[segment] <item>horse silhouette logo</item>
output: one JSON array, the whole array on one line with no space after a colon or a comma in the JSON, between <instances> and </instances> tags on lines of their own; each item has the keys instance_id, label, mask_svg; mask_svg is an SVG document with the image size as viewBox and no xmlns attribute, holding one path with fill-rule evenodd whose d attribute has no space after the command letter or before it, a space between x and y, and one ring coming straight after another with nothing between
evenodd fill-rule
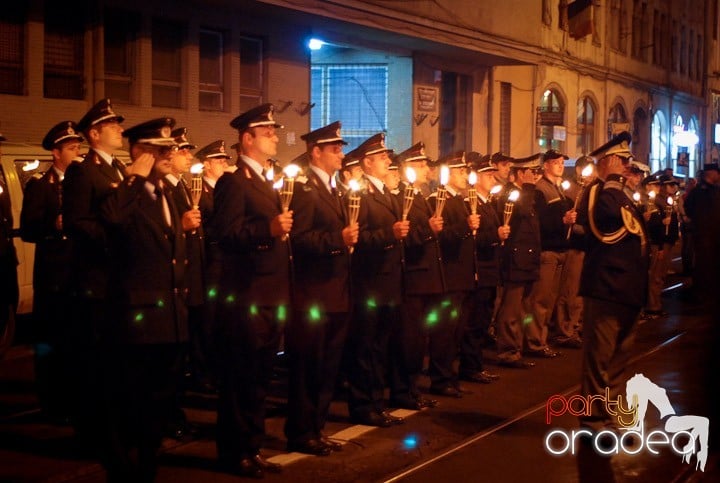
<instances>
[{"instance_id":1,"label":"horse silhouette logo","mask_svg":"<svg viewBox=\"0 0 720 483\"><path fill-rule=\"evenodd\" d=\"M642 374L636 374L626 382L626 399L630 408L636 409L635 425L622 429L643 433L644 420L648 407L648 403L652 403L659 412L660 418L665 420L664 431L673 434L683 432L689 436L689 440L682 450L682 458L684 463L690 464L693 454L696 456L696 468L704 472L708 454L709 418L700 416L690 415L678 416L670 401L665 389L654 383Z\"/></svg>"}]
</instances>

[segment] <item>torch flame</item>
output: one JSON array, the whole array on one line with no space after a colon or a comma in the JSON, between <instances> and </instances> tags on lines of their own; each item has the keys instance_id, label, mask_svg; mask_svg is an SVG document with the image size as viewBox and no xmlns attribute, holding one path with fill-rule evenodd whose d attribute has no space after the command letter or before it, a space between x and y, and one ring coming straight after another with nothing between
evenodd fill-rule
<instances>
[{"instance_id":1,"label":"torch flame","mask_svg":"<svg viewBox=\"0 0 720 483\"><path fill-rule=\"evenodd\" d=\"M668 196L667 199L667 204L671 206L674 204L674 198L672 196Z\"/></svg>"},{"instance_id":2,"label":"torch flame","mask_svg":"<svg viewBox=\"0 0 720 483\"><path fill-rule=\"evenodd\" d=\"M288 164L283 170L284 173L287 177L294 178L297 176L300 171L300 167L298 165L292 164Z\"/></svg>"},{"instance_id":3,"label":"torch flame","mask_svg":"<svg viewBox=\"0 0 720 483\"><path fill-rule=\"evenodd\" d=\"M636 192L632 195L634 201L636 202L640 201L641 196L640 193Z\"/></svg>"},{"instance_id":4,"label":"torch flame","mask_svg":"<svg viewBox=\"0 0 720 483\"><path fill-rule=\"evenodd\" d=\"M443 165L440 169L440 186L444 186L448 183L449 179L449 169L447 165Z\"/></svg>"},{"instance_id":5,"label":"torch flame","mask_svg":"<svg viewBox=\"0 0 720 483\"><path fill-rule=\"evenodd\" d=\"M477 175L475 171L471 171L468 176L468 183L473 186L476 185L477 181Z\"/></svg>"},{"instance_id":6,"label":"torch flame","mask_svg":"<svg viewBox=\"0 0 720 483\"><path fill-rule=\"evenodd\" d=\"M416 175L415 170L411 167L406 167L405 172L406 179L407 179L410 184L413 184L416 180Z\"/></svg>"},{"instance_id":7,"label":"torch flame","mask_svg":"<svg viewBox=\"0 0 720 483\"><path fill-rule=\"evenodd\" d=\"M270 167L266 172L266 179L269 181L274 181L274 168Z\"/></svg>"},{"instance_id":8,"label":"torch flame","mask_svg":"<svg viewBox=\"0 0 720 483\"><path fill-rule=\"evenodd\" d=\"M22 169L25 172L32 171L38 168L40 163L38 159L34 160L34 161L25 163Z\"/></svg>"},{"instance_id":9,"label":"torch flame","mask_svg":"<svg viewBox=\"0 0 720 483\"><path fill-rule=\"evenodd\" d=\"M280 190L282 188L284 179L281 178L273 184L273 188L276 190ZM269 177L268 176L269 180L273 180Z\"/></svg>"},{"instance_id":10,"label":"torch flame","mask_svg":"<svg viewBox=\"0 0 720 483\"><path fill-rule=\"evenodd\" d=\"M520 193L518 190L514 190L509 194L508 199L508 201L515 202L516 202L519 197Z\"/></svg>"},{"instance_id":11,"label":"torch flame","mask_svg":"<svg viewBox=\"0 0 720 483\"><path fill-rule=\"evenodd\" d=\"M193 165L192 165L190 169L190 173L194 175L198 175L202 173L203 169L203 164L201 163L197 163Z\"/></svg>"},{"instance_id":12,"label":"torch flame","mask_svg":"<svg viewBox=\"0 0 720 483\"><path fill-rule=\"evenodd\" d=\"M563 180L561 183L561 187L565 190L569 189L570 188L570 184L568 180Z\"/></svg>"},{"instance_id":13,"label":"torch flame","mask_svg":"<svg viewBox=\"0 0 720 483\"><path fill-rule=\"evenodd\" d=\"M593 164L589 164L585 166L581 172L581 176L583 177L587 177L591 175L592 174L594 169L594 165Z\"/></svg>"},{"instance_id":14,"label":"torch flame","mask_svg":"<svg viewBox=\"0 0 720 483\"><path fill-rule=\"evenodd\" d=\"M490 191L490 194L494 195L499 193L502 189L502 185L497 184L492 187Z\"/></svg>"},{"instance_id":15,"label":"torch flame","mask_svg":"<svg viewBox=\"0 0 720 483\"><path fill-rule=\"evenodd\" d=\"M648 196L650 199L654 199L656 197L656 193L654 191L650 191L648 192Z\"/></svg>"},{"instance_id":16,"label":"torch flame","mask_svg":"<svg viewBox=\"0 0 720 483\"><path fill-rule=\"evenodd\" d=\"M356 179L355 181L354 179L349 181L349 186L352 191L355 192L359 191L360 187L360 186Z\"/></svg>"}]
</instances>

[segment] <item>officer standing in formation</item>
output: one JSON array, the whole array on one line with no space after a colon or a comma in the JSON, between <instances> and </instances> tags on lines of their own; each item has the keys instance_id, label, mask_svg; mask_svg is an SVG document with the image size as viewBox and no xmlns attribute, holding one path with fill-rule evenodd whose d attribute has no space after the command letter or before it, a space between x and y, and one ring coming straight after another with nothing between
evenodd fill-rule
<instances>
[{"instance_id":1,"label":"officer standing in formation","mask_svg":"<svg viewBox=\"0 0 720 483\"><path fill-rule=\"evenodd\" d=\"M632 155L629 146L632 137L625 131L591 153L598 161L598 180L587 192L587 213L578 218L587 220L588 242L581 282L580 293L584 298L583 335L583 354L581 392L583 396L602 394L609 388L611 400L624 392L623 371L627 364L634 338L638 317L647 295L648 266L648 238L643 217L632 199L632 191L625 186ZM590 415L579 418L582 425L597 431L614 424L604 405L594 404Z\"/></svg>"},{"instance_id":2,"label":"officer standing in formation","mask_svg":"<svg viewBox=\"0 0 720 483\"><path fill-rule=\"evenodd\" d=\"M62 421L69 417L71 408L66 393L66 385L72 374L68 365L70 343L65 332L71 323L71 293L69 287L72 266L70 261L71 251L70 241L65 234L62 211L63 199L62 183L66 170L78 155L82 137L73 121L63 121L52 127L43 140L42 147L51 152L53 159L52 167L41 176L31 178L25 186L20 224L21 237L24 241L35 243L35 258L33 270L33 314L37 336L40 343L35 350L35 371L36 383L41 406L45 413L51 420Z\"/></svg>"}]
</instances>

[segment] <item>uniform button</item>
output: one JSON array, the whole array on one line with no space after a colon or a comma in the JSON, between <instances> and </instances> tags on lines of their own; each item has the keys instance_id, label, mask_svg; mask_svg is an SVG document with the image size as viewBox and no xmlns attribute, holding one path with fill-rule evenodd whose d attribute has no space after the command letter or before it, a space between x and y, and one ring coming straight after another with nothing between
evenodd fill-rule
<instances>
[{"instance_id":1,"label":"uniform button","mask_svg":"<svg viewBox=\"0 0 720 483\"><path fill-rule=\"evenodd\" d=\"M176 295L177 294L179 293L179 289L178 288L174 288L173 291Z\"/></svg>"},{"instance_id":2,"label":"uniform button","mask_svg":"<svg viewBox=\"0 0 720 483\"><path fill-rule=\"evenodd\" d=\"M188 265L189 264L189 260L187 259L185 259L184 262L185 265Z\"/></svg>"},{"instance_id":3,"label":"uniform button","mask_svg":"<svg viewBox=\"0 0 720 483\"><path fill-rule=\"evenodd\" d=\"M172 259L172 264L175 265L176 263L176 259Z\"/></svg>"}]
</instances>

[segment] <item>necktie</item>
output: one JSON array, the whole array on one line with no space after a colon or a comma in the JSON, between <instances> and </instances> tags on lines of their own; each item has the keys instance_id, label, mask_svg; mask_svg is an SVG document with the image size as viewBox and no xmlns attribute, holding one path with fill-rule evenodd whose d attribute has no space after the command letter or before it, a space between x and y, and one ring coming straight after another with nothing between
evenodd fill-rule
<instances>
[{"instance_id":1,"label":"necktie","mask_svg":"<svg viewBox=\"0 0 720 483\"><path fill-rule=\"evenodd\" d=\"M121 182L124 178L125 166L117 159L113 157L112 162L112 166L114 167Z\"/></svg>"},{"instance_id":2,"label":"necktie","mask_svg":"<svg viewBox=\"0 0 720 483\"><path fill-rule=\"evenodd\" d=\"M172 226L172 220L169 205L166 197L164 193L163 186L160 180L156 186L155 191L156 199L159 203L164 220L167 226L170 227Z\"/></svg>"},{"instance_id":3,"label":"necktie","mask_svg":"<svg viewBox=\"0 0 720 483\"><path fill-rule=\"evenodd\" d=\"M192 207L192 204L190 196L191 192L190 191L190 187L189 187L185 178L181 176L180 179L181 185L181 189L183 193L185 201L187 202L188 206Z\"/></svg>"}]
</instances>

